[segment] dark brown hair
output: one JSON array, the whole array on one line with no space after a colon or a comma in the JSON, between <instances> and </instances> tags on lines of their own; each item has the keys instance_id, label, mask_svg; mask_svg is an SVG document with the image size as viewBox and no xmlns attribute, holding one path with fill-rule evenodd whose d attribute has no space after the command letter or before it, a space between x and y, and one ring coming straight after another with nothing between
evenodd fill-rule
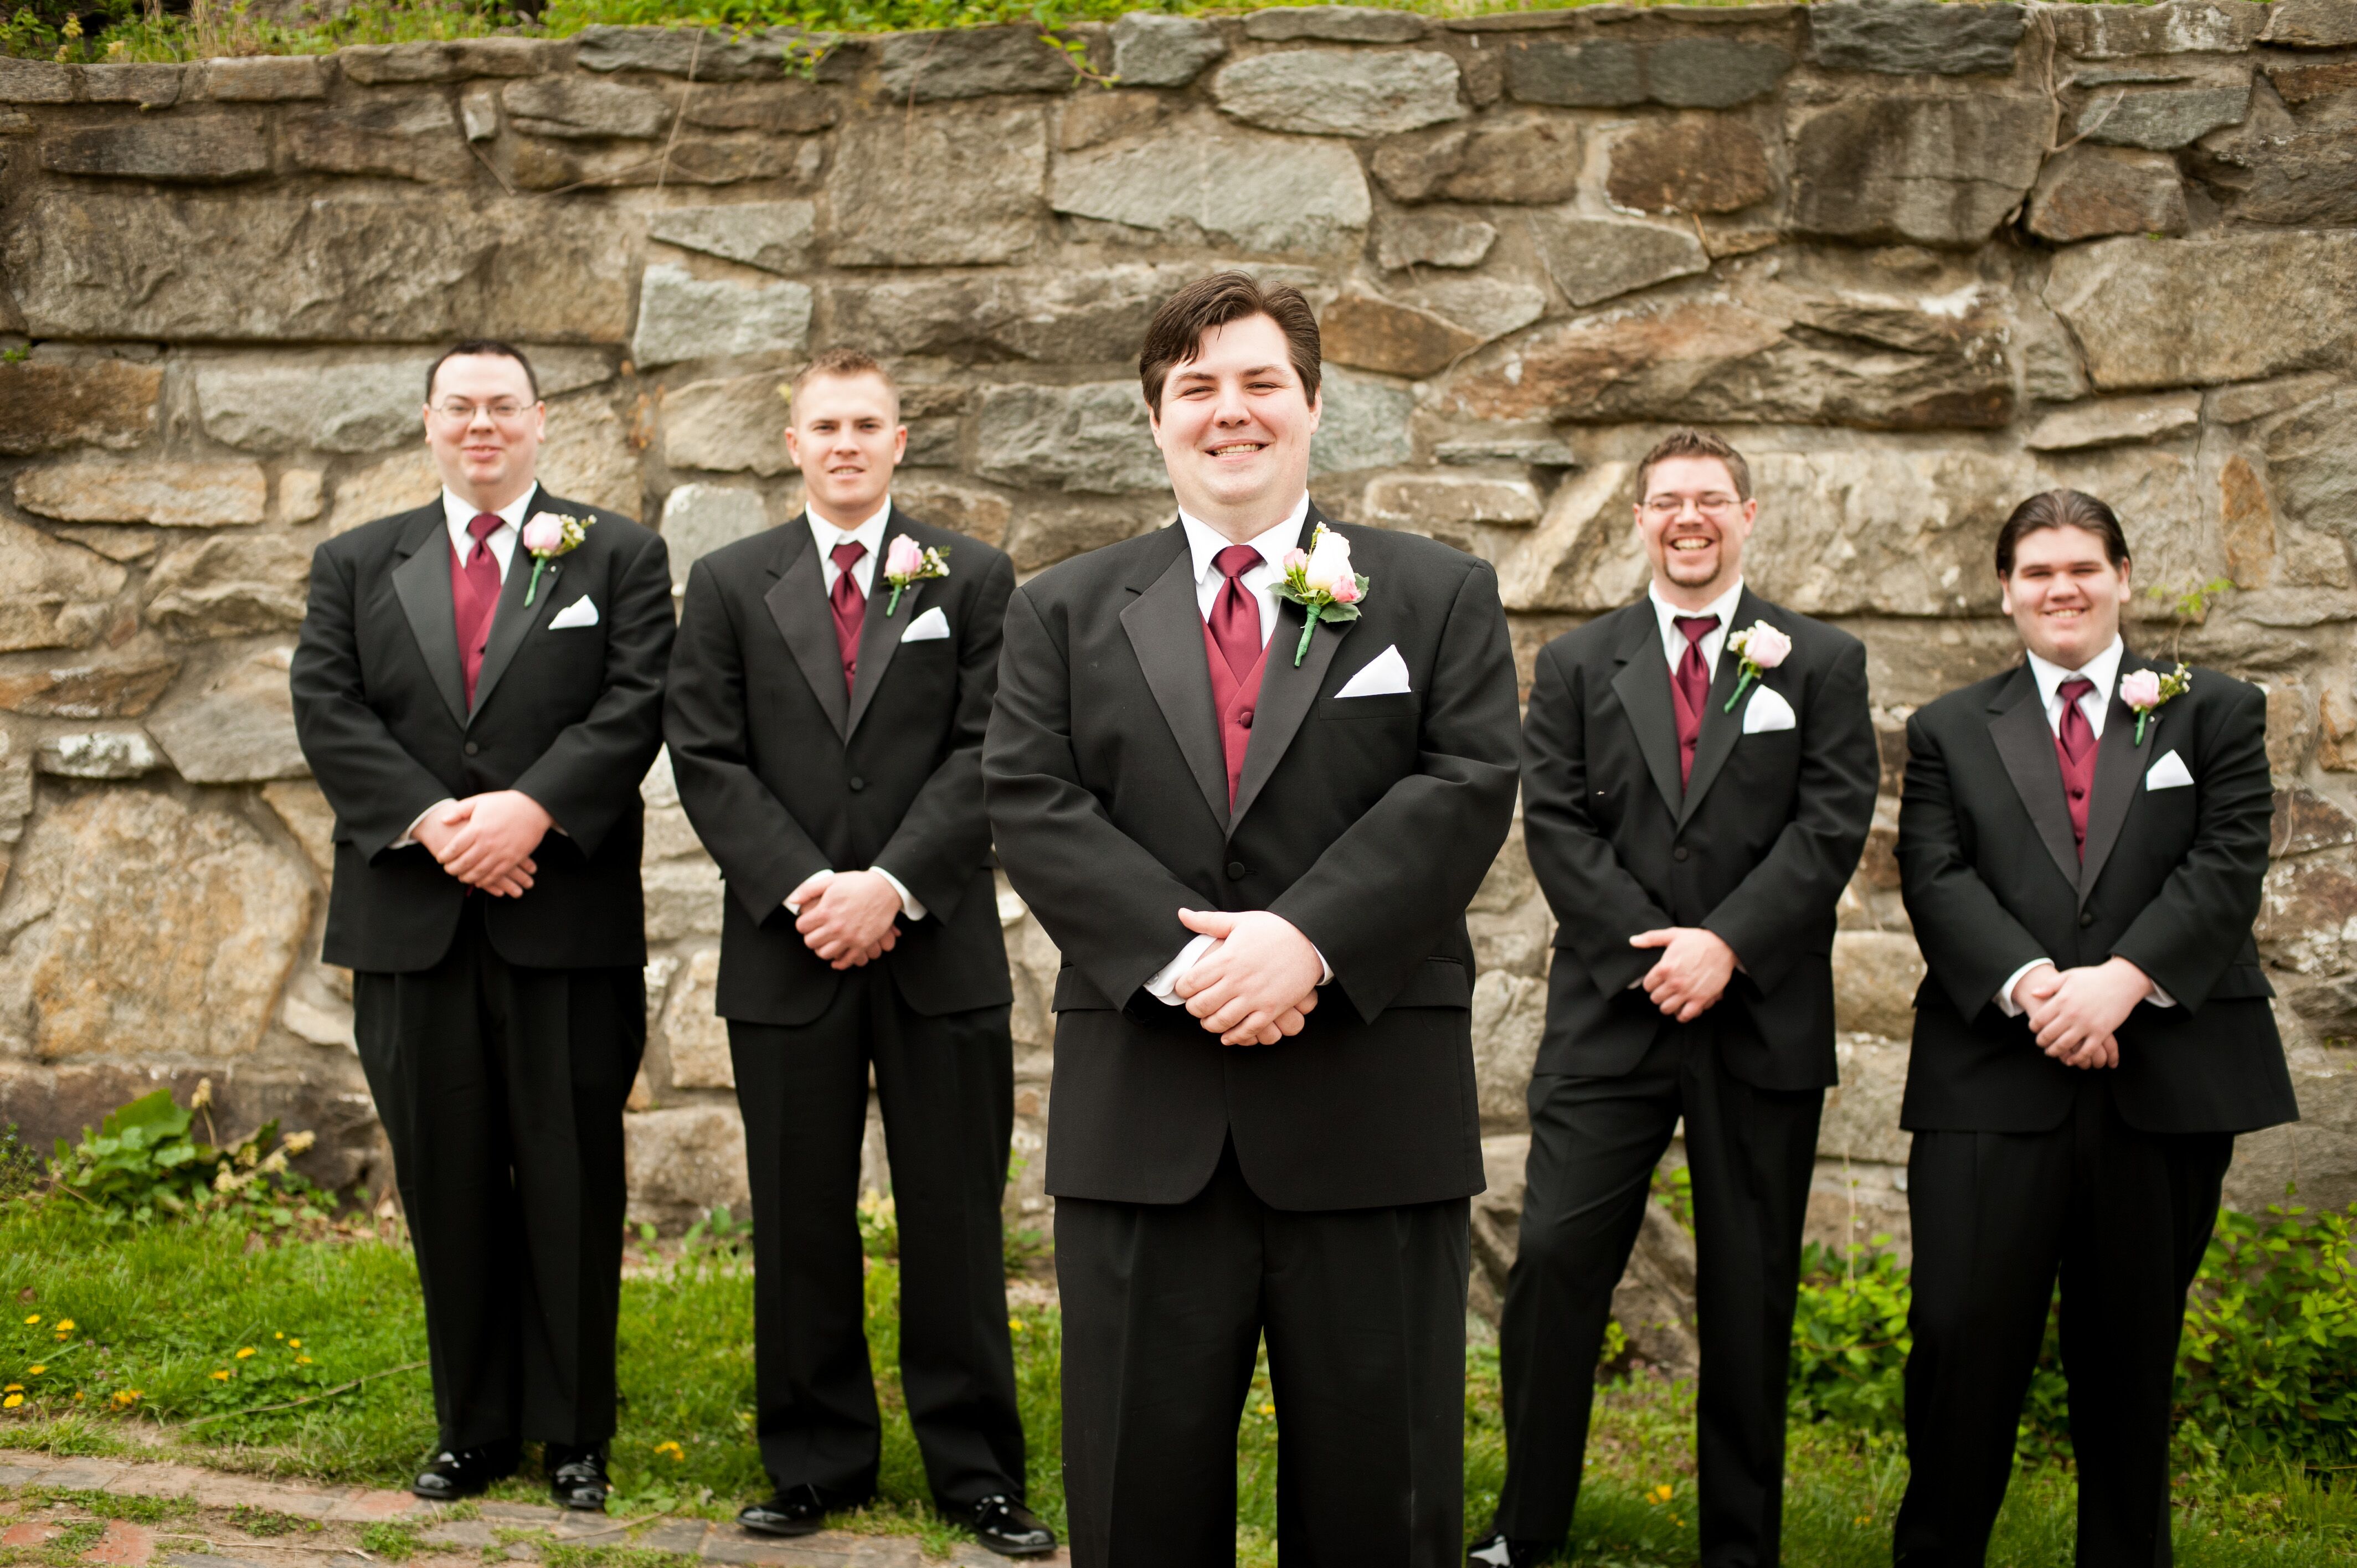
<instances>
[{"instance_id":1,"label":"dark brown hair","mask_svg":"<svg viewBox=\"0 0 2357 1568\"><path fill-rule=\"evenodd\" d=\"M428 369L425 391L426 402L433 400L436 379L442 365L450 358L463 356L493 356L508 358L517 362L524 371L535 403L540 399L536 373L522 349L503 341L486 338L471 338L460 342L439 356Z\"/></svg>"},{"instance_id":2,"label":"dark brown hair","mask_svg":"<svg viewBox=\"0 0 2357 1568\"><path fill-rule=\"evenodd\" d=\"M1662 438L1641 460L1636 475L1638 500L1642 504L1651 470L1663 461L1683 457L1712 458L1722 462L1727 470L1739 499L1751 499L1751 480L1748 463L1731 445L1717 435L1691 428L1681 428Z\"/></svg>"},{"instance_id":3,"label":"dark brown hair","mask_svg":"<svg viewBox=\"0 0 2357 1568\"><path fill-rule=\"evenodd\" d=\"M1145 399L1158 418L1164 385L1171 370L1198 357L1207 333L1234 321L1254 316L1267 316L1282 331L1306 400L1316 401L1320 382L1321 349L1319 331L1314 311L1301 291L1287 285L1265 288L1245 273L1231 270L1201 278L1180 288L1159 306L1148 326L1138 361Z\"/></svg>"},{"instance_id":4,"label":"dark brown hair","mask_svg":"<svg viewBox=\"0 0 2357 1568\"><path fill-rule=\"evenodd\" d=\"M2032 496L2018 505L2001 527L1996 543L1996 564L1999 576L2010 576L2019 540L2035 532L2072 527L2101 536L2107 560L2115 570L2131 558L2121 525L2112 509L2099 499L2074 489L2058 489Z\"/></svg>"},{"instance_id":5,"label":"dark brown hair","mask_svg":"<svg viewBox=\"0 0 2357 1568\"><path fill-rule=\"evenodd\" d=\"M786 390L789 408L811 381L822 377L845 379L870 374L881 380L892 395L897 413L900 392L896 381L872 354L853 347L837 347L821 350L813 360L791 378Z\"/></svg>"}]
</instances>

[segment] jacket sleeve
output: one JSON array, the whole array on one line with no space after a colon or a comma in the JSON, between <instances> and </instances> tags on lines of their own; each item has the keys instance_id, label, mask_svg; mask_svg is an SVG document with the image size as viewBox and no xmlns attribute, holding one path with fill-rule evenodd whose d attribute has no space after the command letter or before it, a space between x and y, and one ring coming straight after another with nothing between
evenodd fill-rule
<instances>
[{"instance_id":1,"label":"jacket sleeve","mask_svg":"<svg viewBox=\"0 0 2357 1568\"><path fill-rule=\"evenodd\" d=\"M2194 750L2201 759L2194 842L2151 901L2114 944L2112 952L2133 962L2189 1012L2200 1009L2227 967L2244 951L2260 908L2271 833L2273 792L2265 747L2265 695L2257 688L2236 682L2231 702L2213 703L2207 734L2196 736Z\"/></svg>"},{"instance_id":2,"label":"jacket sleeve","mask_svg":"<svg viewBox=\"0 0 2357 1568\"><path fill-rule=\"evenodd\" d=\"M316 780L335 813L338 828L371 863L388 851L428 808L457 793L407 751L368 701L359 651L353 561L331 541L314 550L307 611L290 668L290 685L298 740Z\"/></svg>"},{"instance_id":3,"label":"jacket sleeve","mask_svg":"<svg viewBox=\"0 0 2357 1568\"><path fill-rule=\"evenodd\" d=\"M811 875L832 867L800 822L754 772L750 761L746 673L740 635L708 561L698 560L690 572L670 667L662 722L681 803L728 886L757 925L781 912L785 897Z\"/></svg>"},{"instance_id":4,"label":"jacket sleeve","mask_svg":"<svg viewBox=\"0 0 2357 1568\"><path fill-rule=\"evenodd\" d=\"M1909 757L1903 782L1896 856L1900 869L1902 897L1930 975L1963 1017L1970 1021L1993 1002L1999 985L2018 969L2047 955L2044 945L2009 912L1976 870L1967 851L1948 758L1920 713L1910 719L1907 730Z\"/></svg>"},{"instance_id":5,"label":"jacket sleeve","mask_svg":"<svg viewBox=\"0 0 2357 1568\"><path fill-rule=\"evenodd\" d=\"M1609 996L1640 981L1658 959L1658 952L1630 947L1629 939L1641 931L1670 927L1674 922L1623 865L1590 814L1583 673L1576 665L1567 674L1552 647L1540 651L1523 732L1523 781L1525 843L1535 875L1558 922L1557 945L1569 948L1599 992Z\"/></svg>"},{"instance_id":6,"label":"jacket sleeve","mask_svg":"<svg viewBox=\"0 0 2357 1568\"><path fill-rule=\"evenodd\" d=\"M1398 780L1268 908L1308 935L1332 969L1337 985L1366 1020L1372 1021L1464 914L1510 831L1517 779L1515 681L1509 633L1493 570L1478 561L1465 573L1444 625L1423 712L1418 768Z\"/></svg>"},{"instance_id":7,"label":"jacket sleeve","mask_svg":"<svg viewBox=\"0 0 2357 1568\"><path fill-rule=\"evenodd\" d=\"M593 854L614 827L642 810L638 788L662 744L663 682L674 633L666 545L650 530L631 560L618 564L608 606L604 689L586 716L559 731L548 748L516 778L512 788L538 801L586 854Z\"/></svg>"},{"instance_id":8,"label":"jacket sleeve","mask_svg":"<svg viewBox=\"0 0 2357 1568\"><path fill-rule=\"evenodd\" d=\"M959 631L958 702L948 751L920 790L876 861L905 884L933 918L948 920L973 883L975 870L986 864L991 831L983 798L981 765L983 743L996 688L1007 603L1014 588L1012 562L998 554L979 585Z\"/></svg>"},{"instance_id":9,"label":"jacket sleeve","mask_svg":"<svg viewBox=\"0 0 2357 1568\"><path fill-rule=\"evenodd\" d=\"M1865 648L1854 639L1845 639L1839 653L1803 706L1796 810L1770 851L1701 923L1733 949L1744 970L1763 991L1773 990L1800 960L1814 951L1844 887L1855 871L1871 824L1880 766L1868 703Z\"/></svg>"},{"instance_id":10,"label":"jacket sleeve","mask_svg":"<svg viewBox=\"0 0 2357 1568\"><path fill-rule=\"evenodd\" d=\"M1178 908L1208 907L1210 900L1175 877L1158 859L1122 831L1081 779L1071 738L1071 677L1069 649L1028 591L1016 590L1006 618L996 700L990 714L981 757L989 822L1006 874L1066 958L1118 1006L1128 1007L1146 983L1195 936L1176 918Z\"/></svg>"}]
</instances>

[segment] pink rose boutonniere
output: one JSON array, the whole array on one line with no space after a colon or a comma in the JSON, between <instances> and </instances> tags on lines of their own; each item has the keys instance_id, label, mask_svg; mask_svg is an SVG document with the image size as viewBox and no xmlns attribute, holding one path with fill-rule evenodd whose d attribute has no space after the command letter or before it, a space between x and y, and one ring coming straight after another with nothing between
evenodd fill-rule
<instances>
[{"instance_id":1,"label":"pink rose boutonniere","mask_svg":"<svg viewBox=\"0 0 2357 1568\"><path fill-rule=\"evenodd\" d=\"M1763 621L1755 621L1751 627L1731 633L1726 646L1739 656L1738 682L1722 712L1732 712L1747 689L1767 671L1780 667L1792 650L1790 636Z\"/></svg>"},{"instance_id":2,"label":"pink rose boutonniere","mask_svg":"<svg viewBox=\"0 0 2357 1568\"><path fill-rule=\"evenodd\" d=\"M2150 670L2132 671L2121 678L2118 688L2120 700L2138 714L2134 744L2142 745L2148 724L2158 724L2158 709L2190 688L2190 669L2180 661L2166 678Z\"/></svg>"},{"instance_id":3,"label":"pink rose boutonniere","mask_svg":"<svg viewBox=\"0 0 2357 1568\"><path fill-rule=\"evenodd\" d=\"M950 575L945 560L946 550L939 547L921 547L906 534L896 536L888 547L884 565L885 575L892 589L886 612L888 618L895 613L900 595L914 582L943 578Z\"/></svg>"},{"instance_id":4,"label":"pink rose boutonniere","mask_svg":"<svg viewBox=\"0 0 2357 1568\"><path fill-rule=\"evenodd\" d=\"M581 518L544 511L529 518L521 532L522 543L535 559L525 601L527 607L533 603L539 581L549 561L578 548L586 537L586 531L596 522L595 516Z\"/></svg>"},{"instance_id":5,"label":"pink rose boutonniere","mask_svg":"<svg viewBox=\"0 0 2357 1568\"><path fill-rule=\"evenodd\" d=\"M1281 559L1282 580L1271 589L1276 597L1301 605L1307 612L1306 623L1296 650L1294 664L1301 665L1318 621L1346 622L1359 618L1359 605L1368 593L1370 579L1353 572L1348 542L1320 522L1313 534L1309 550L1293 549Z\"/></svg>"}]
</instances>

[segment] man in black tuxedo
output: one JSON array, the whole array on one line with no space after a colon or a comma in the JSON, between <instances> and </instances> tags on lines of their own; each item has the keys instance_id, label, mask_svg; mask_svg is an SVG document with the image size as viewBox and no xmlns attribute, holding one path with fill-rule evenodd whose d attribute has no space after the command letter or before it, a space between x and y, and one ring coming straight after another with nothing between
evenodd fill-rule
<instances>
[{"instance_id":1,"label":"man in black tuxedo","mask_svg":"<svg viewBox=\"0 0 2357 1568\"><path fill-rule=\"evenodd\" d=\"M2221 673L2139 658L2120 639L2120 607L2131 598L2129 553L2116 517L2094 497L2060 489L2024 501L1998 534L1996 569L2027 653L2023 664L1928 703L1910 718L1898 849L1904 898L1925 960L1901 1122L1913 1133L1909 1187L1914 1256L1905 1416L1912 1472L1893 1543L1900 1563L1978 1568L2010 1476L2018 1421L2060 1273L2062 1344L2079 1477L2078 1563L2160 1568L2170 1561L2168 1475L2173 1375L2186 1296L2212 1229L2234 1135L2298 1116L2252 932L2268 856L2271 809L2263 693Z\"/></svg>"},{"instance_id":2,"label":"man in black tuxedo","mask_svg":"<svg viewBox=\"0 0 2357 1568\"><path fill-rule=\"evenodd\" d=\"M1743 585L1739 564L1758 510L1743 457L1718 437L1684 430L1661 441L1638 467L1636 521L1653 571L1648 596L1555 639L1539 653L1523 735L1524 839L1557 922L1544 1035L1528 1094L1532 1135L1519 1244L1501 1318L1501 1364L1510 1467L1494 1523L1469 1560L1491 1564L1537 1563L1564 1541L1573 1520L1601 1337L1647 1202L1651 1175L1683 1117L1698 1248L1700 1540L1706 1568L1761 1568L1779 1560L1787 1356L1824 1089L1836 1082L1830 953L1838 901L1869 828L1878 773L1862 645L1851 636L1766 601Z\"/></svg>"},{"instance_id":3,"label":"man in black tuxedo","mask_svg":"<svg viewBox=\"0 0 2357 1568\"><path fill-rule=\"evenodd\" d=\"M451 349L429 372L425 424L444 491L426 506L365 524L318 546L290 683L305 756L336 815L334 872L323 959L353 969L358 1047L392 1150L422 1278L441 1450L414 1483L418 1496L445 1500L473 1494L517 1467L519 1439L539 1439L554 1495L572 1507L602 1509L616 1401L614 1358L624 1205L622 1111L644 1043L640 780L660 746L662 684L673 631L664 544L632 521L551 496L534 478L545 418L529 363L512 346L478 339Z\"/></svg>"},{"instance_id":4,"label":"man in black tuxedo","mask_svg":"<svg viewBox=\"0 0 2357 1568\"><path fill-rule=\"evenodd\" d=\"M1180 511L1172 526L1053 567L1016 592L983 765L992 822L1009 875L1062 950L1047 1184L1055 1197L1064 1339L1064 1447L1074 1563L1091 1568L1233 1561L1236 1421L1265 1334L1279 1423L1278 1543L1287 1561L1452 1564L1461 1545L1463 1333L1469 1196L1482 1187L1469 1027L1473 958L1463 914L1510 827L1515 688L1506 625L1490 567L1426 539L1328 521L1307 498L1309 442L1319 414L1318 325L1301 295L1230 272L1183 287L1159 308L1141 352L1141 381ZM1357 618L1307 620L1302 582L1342 591Z\"/></svg>"},{"instance_id":5,"label":"man in black tuxedo","mask_svg":"<svg viewBox=\"0 0 2357 1568\"><path fill-rule=\"evenodd\" d=\"M935 1499L995 1551L1020 1557L1052 1552L1055 1537L1023 1507L1025 1469L1004 1283L1001 1208L1013 1127L1011 990L994 886L979 763L1013 576L1008 558L984 543L920 522L891 504L890 484L908 441L890 378L864 352L823 352L793 382L788 448L804 477L808 510L791 523L712 553L691 569L664 722L683 806L727 880L717 1011L727 1020L754 1203L759 1440L775 1495L739 1512L745 1527L771 1535L802 1535L875 1493L881 1429L864 1334L863 1262L855 1208L870 1070L882 1102L901 1247L901 1380Z\"/></svg>"}]
</instances>

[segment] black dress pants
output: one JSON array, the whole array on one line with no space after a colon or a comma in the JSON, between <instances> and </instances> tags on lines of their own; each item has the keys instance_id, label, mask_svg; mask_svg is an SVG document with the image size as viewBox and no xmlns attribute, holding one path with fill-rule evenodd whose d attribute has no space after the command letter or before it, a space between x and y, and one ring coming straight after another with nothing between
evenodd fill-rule
<instances>
[{"instance_id":1,"label":"black dress pants","mask_svg":"<svg viewBox=\"0 0 2357 1568\"><path fill-rule=\"evenodd\" d=\"M1618 1078L1536 1075L1527 1094L1533 1132L1517 1259L1510 1273L1501 1323L1501 1368L1509 1464L1495 1527L1515 1541L1559 1542L1568 1532L1577 1501L1598 1355L1613 1297L1641 1224L1652 1172L1683 1115L1697 1240L1699 1535L1706 1568L1769 1568L1779 1561L1789 1348L1823 1090L1760 1090L1727 1073L1706 1016L1691 1026L1666 1024L1635 1069Z\"/></svg>"},{"instance_id":2,"label":"black dress pants","mask_svg":"<svg viewBox=\"0 0 2357 1568\"><path fill-rule=\"evenodd\" d=\"M1063 1445L1071 1556L1076 1568L1199 1568L1235 1561L1237 1425L1265 1332L1278 1421L1278 1545L1286 1568L1457 1568L1462 1545L1464 1317L1469 1255L1468 1199L1341 1211L1291 1212L1268 1207L1247 1185L1230 1145L1205 1188L1184 1205L1153 1205L1059 1197L1056 1256L1063 1311Z\"/></svg>"},{"instance_id":3,"label":"black dress pants","mask_svg":"<svg viewBox=\"0 0 2357 1568\"><path fill-rule=\"evenodd\" d=\"M616 1426L615 1345L626 1200L622 1112L645 1043L643 974L639 966L565 970L513 966L499 956L483 930L479 896L469 898L450 950L432 970L353 976L358 1051L388 1139L420 1273L440 1443L451 1450L522 1438L589 1446L608 1440Z\"/></svg>"},{"instance_id":4,"label":"black dress pants","mask_svg":"<svg viewBox=\"0 0 2357 1568\"><path fill-rule=\"evenodd\" d=\"M758 1435L765 1470L780 1489L808 1484L843 1497L864 1498L876 1487L881 1429L864 1326L864 1264L856 1216L871 1061L884 1120L900 1245L900 1380L933 1497L949 1507L996 1494L1024 1497L1025 1447L1017 1403L1005 1283L1001 1208L1013 1128L1012 1050L1006 1005L928 1017L909 1010L881 964L847 971L829 1007L806 1026L728 1023L737 1095L746 1127L754 1228Z\"/></svg>"},{"instance_id":5,"label":"black dress pants","mask_svg":"<svg viewBox=\"0 0 2357 1568\"><path fill-rule=\"evenodd\" d=\"M2233 1139L2230 1133L2145 1133L2121 1120L2104 1071L2083 1073L2070 1118L2054 1131L2029 1134L1928 1131L1915 1133L1908 1174L1913 1239L1911 1350L1904 1375L1910 1480L1896 1525L1894 1554L1900 1564L1979 1568L2012 1471L2019 1417L2060 1273L2062 1350L2079 1480L2076 1563L2083 1568L2165 1568L2171 1562L2168 1491L2174 1369L2188 1292L2214 1224Z\"/></svg>"}]
</instances>

